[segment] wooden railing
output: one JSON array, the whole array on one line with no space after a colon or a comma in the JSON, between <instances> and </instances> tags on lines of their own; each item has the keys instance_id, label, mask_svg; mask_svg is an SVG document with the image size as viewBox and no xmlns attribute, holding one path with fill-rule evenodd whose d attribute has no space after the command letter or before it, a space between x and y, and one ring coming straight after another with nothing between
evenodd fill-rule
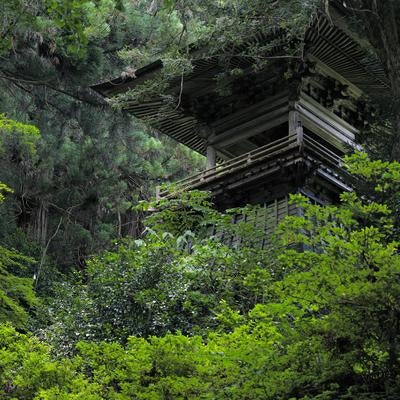
<instances>
[{"instance_id":1,"label":"wooden railing","mask_svg":"<svg viewBox=\"0 0 400 400\"><path fill-rule=\"evenodd\" d=\"M303 140L303 147L308 150L309 150L319 159L323 160L325 163L334 168L342 168L344 165L344 161L341 157L331 150L326 147L316 140L307 135L304 135Z\"/></svg>"},{"instance_id":2,"label":"wooden railing","mask_svg":"<svg viewBox=\"0 0 400 400\"><path fill-rule=\"evenodd\" d=\"M252 165L269 159L283 152L296 148L309 150L316 158L321 159L331 168L341 168L344 164L342 158L326 147L314 139L305 134L300 137L295 134L279 139L257 149L227 161L215 167L207 169L201 172L177 182L173 191L174 193L197 188L207 183L247 168ZM167 198L173 195L170 190L166 189L162 190L158 189L157 194L157 198Z\"/></svg>"}]
</instances>

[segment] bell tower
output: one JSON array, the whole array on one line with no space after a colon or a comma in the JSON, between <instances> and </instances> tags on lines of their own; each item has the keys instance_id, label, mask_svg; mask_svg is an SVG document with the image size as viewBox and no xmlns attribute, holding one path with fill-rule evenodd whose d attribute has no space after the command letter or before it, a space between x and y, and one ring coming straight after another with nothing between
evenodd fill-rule
<instances>
[{"instance_id":1,"label":"bell tower","mask_svg":"<svg viewBox=\"0 0 400 400\"><path fill-rule=\"evenodd\" d=\"M219 210L258 203L275 215L277 221L294 211L288 201L289 194L300 192L319 204L336 203L343 191L351 190L352 179L343 166L343 155L359 148L356 135L368 125L371 110L366 99L369 92L386 89L386 83L382 80L381 67L365 61L366 57L358 43L340 28L321 16L309 29L304 39L305 49L301 57L280 57L284 49L273 48L273 53L264 56L271 59L262 70L255 71L248 57L236 57L231 66L241 73L233 74L221 84L216 78L224 71L218 56L195 58L193 71L181 80L172 80L167 94L179 97L179 107L167 105L160 95L149 100L126 103L125 109L137 117L148 121L160 131L207 157L206 169L177 183L177 190L197 189L210 191ZM93 88L108 98L129 90L134 90L161 71L163 62L158 61L137 71L136 78L118 79L98 85ZM158 196L166 198L175 194L161 189Z\"/></svg>"}]
</instances>

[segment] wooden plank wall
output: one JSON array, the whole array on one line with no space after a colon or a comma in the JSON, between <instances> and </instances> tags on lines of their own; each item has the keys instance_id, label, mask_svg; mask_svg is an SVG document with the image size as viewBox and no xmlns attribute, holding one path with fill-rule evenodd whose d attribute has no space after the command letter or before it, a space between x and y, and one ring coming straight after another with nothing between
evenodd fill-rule
<instances>
[{"instance_id":1,"label":"wooden plank wall","mask_svg":"<svg viewBox=\"0 0 400 400\"><path fill-rule=\"evenodd\" d=\"M235 215L232 219L232 223L237 224L241 222L245 222L253 226L255 232L265 232L259 245L263 248L267 246L270 242L270 238L276 227L287 215L298 215L298 210L295 205L289 204L289 197L288 195L269 202L266 202L255 208L254 211L245 215ZM233 248L240 246L243 240L239 235L234 236L216 228L215 226L210 229L210 234L216 237Z\"/></svg>"}]
</instances>

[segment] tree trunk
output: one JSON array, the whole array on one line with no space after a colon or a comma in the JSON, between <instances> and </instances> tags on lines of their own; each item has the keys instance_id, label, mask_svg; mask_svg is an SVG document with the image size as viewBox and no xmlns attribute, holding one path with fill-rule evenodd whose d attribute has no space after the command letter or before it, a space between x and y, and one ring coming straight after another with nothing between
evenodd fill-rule
<instances>
[{"instance_id":1,"label":"tree trunk","mask_svg":"<svg viewBox=\"0 0 400 400\"><path fill-rule=\"evenodd\" d=\"M43 247L46 243L48 226L49 212L49 208L47 200L41 200L39 207L36 212L33 229L33 236L36 241Z\"/></svg>"}]
</instances>

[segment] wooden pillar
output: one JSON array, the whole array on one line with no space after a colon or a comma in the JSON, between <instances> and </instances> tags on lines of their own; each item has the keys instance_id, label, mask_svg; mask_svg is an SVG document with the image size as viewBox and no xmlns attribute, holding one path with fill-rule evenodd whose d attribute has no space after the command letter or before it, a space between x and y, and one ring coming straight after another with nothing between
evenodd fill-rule
<instances>
[{"instance_id":1,"label":"wooden pillar","mask_svg":"<svg viewBox=\"0 0 400 400\"><path fill-rule=\"evenodd\" d=\"M216 150L215 148L210 142L211 137L213 133L213 129L208 125L205 123L201 123L198 127L198 135L203 138L204 138L207 144L206 153L207 160L206 165L206 169L212 169L216 167Z\"/></svg>"},{"instance_id":2,"label":"wooden pillar","mask_svg":"<svg viewBox=\"0 0 400 400\"><path fill-rule=\"evenodd\" d=\"M207 148L207 161L206 168L209 169L215 168L216 164L216 152L215 148L211 145L208 145Z\"/></svg>"},{"instance_id":3,"label":"wooden pillar","mask_svg":"<svg viewBox=\"0 0 400 400\"><path fill-rule=\"evenodd\" d=\"M299 116L299 112L295 110L291 110L290 112L289 110L289 135L296 135L297 143L301 146L303 142L303 129L301 121Z\"/></svg>"}]
</instances>

